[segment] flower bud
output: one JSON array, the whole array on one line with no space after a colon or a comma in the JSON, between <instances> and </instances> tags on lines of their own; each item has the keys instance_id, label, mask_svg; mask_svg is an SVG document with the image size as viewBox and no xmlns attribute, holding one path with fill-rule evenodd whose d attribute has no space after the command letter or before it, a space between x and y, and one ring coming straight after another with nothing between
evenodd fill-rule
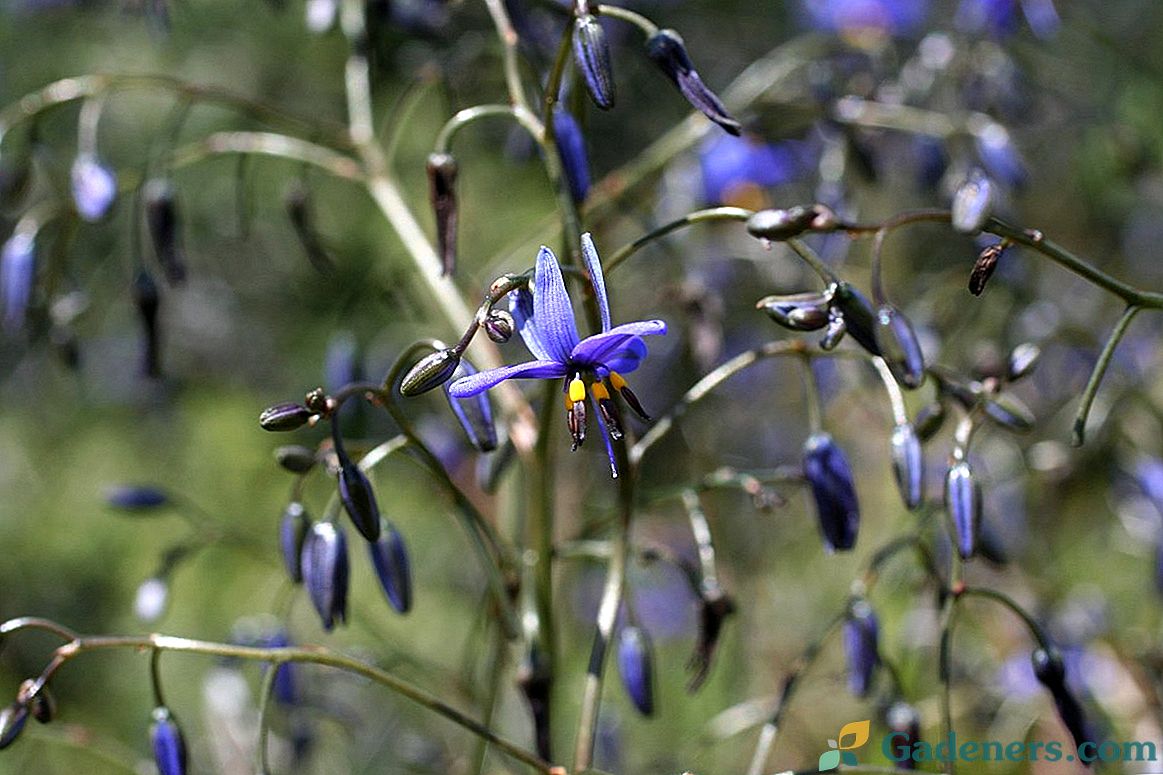
<instances>
[{"instance_id":1,"label":"flower bud","mask_svg":"<svg viewBox=\"0 0 1163 775\"><path fill-rule=\"evenodd\" d=\"M819 525L827 552L851 550L855 544L859 526L859 506L852 479L851 470L845 455L827 432L818 432L811 435L804 444L803 459L804 474L809 484L815 501Z\"/></svg>"},{"instance_id":2,"label":"flower bud","mask_svg":"<svg viewBox=\"0 0 1163 775\"><path fill-rule=\"evenodd\" d=\"M986 246L979 254L976 260L969 279L968 288L973 295L980 296L983 292L987 283L992 276L1000 258L1009 244L1003 241Z\"/></svg>"},{"instance_id":3,"label":"flower bud","mask_svg":"<svg viewBox=\"0 0 1163 775\"><path fill-rule=\"evenodd\" d=\"M833 308L829 310L828 324L820 341L820 346L824 351L829 351L835 348L843 338L847 330L846 322L843 315L837 310Z\"/></svg>"},{"instance_id":4,"label":"flower bud","mask_svg":"<svg viewBox=\"0 0 1163 775\"><path fill-rule=\"evenodd\" d=\"M981 520L982 507L980 485L975 478L967 461L961 460L953 463L949 468L946 475L945 492L946 507L953 523L958 551L962 559L968 559L974 555L977 547L977 538Z\"/></svg>"},{"instance_id":5,"label":"flower bud","mask_svg":"<svg viewBox=\"0 0 1163 775\"><path fill-rule=\"evenodd\" d=\"M777 295L768 296L757 302L757 308L761 309L776 322L788 329L798 331L812 331L825 327L829 321L830 297L824 293L803 293L783 296Z\"/></svg>"},{"instance_id":6,"label":"flower bud","mask_svg":"<svg viewBox=\"0 0 1163 775\"><path fill-rule=\"evenodd\" d=\"M108 505L114 508L130 511L141 511L157 509L168 504L169 500L167 494L158 488L146 485L115 485L107 489L105 493L105 499Z\"/></svg>"},{"instance_id":7,"label":"flower bud","mask_svg":"<svg viewBox=\"0 0 1163 775\"><path fill-rule=\"evenodd\" d=\"M458 207L455 185L458 172L458 164L451 155L444 153L431 153L428 158L426 166L429 183L429 199L435 215L438 250L442 261L443 275L451 275L456 267Z\"/></svg>"},{"instance_id":8,"label":"flower bud","mask_svg":"<svg viewBox=\"0 0 1163 775\"><path fill-rule=\"evenodd\" d=\"M771 241L782 241L796 237L811 229L818 212L812 207L802 206L795 206L785 209L767 209L756 212L747 220L746 227L749 233L756 238Z\"/></svg>"},{"instance_id":9,"label":"flower bud","mask_svg":"<svg viewBox=\"0 0 1163 775\"><path fill-rule=\"evenodd\" d=\"M868 299L853 286L846 282L841 281L831 286L833 307L842 314L847 332L866 350L873 355L882 355L876 336L877 317Z\"/></svg>"},{"instance_id":10,"label":"flower bud","mask_svg":"<svg viewBox=\"0 0 1163 775\"><path fill-rule=\"evenodd\" d=\"M285 508L280 524L280 545L286 570L291 581L296 584L302 581L301 559L303 544L310 527L310 520L301 502L293 501Z\"/></svg>"},{"instance_id":11,"label":"flower bud","mask_svg":"<svg viewBox=\"0 0 1163 775\"><path fill-rule=\"evenodd\" d=\"M462 357L452 348L446 348L434 352L426 356L416 363L407 373L402 380L400 386L400 393L405 396L412 397L417 396L441 385L448 381L456 370Z\"/></svg>"},{"instance_id":12,"label":"flower bud","mask_svg":"<svg viewBox=\"0 0 1163 775\"><path fill-rule=\"evenodd\" d=\"M984 413L992 420L1002 426L1014 431L1023 432L1031 430L1036 422L1036 419L1031 411L1015 397L1010 395L999 395L985 398L983 404Z\"/></svg>"},{"instance_id":13,"label":"flower bud","mask_svg":"<svg viewBox=\"0 0 1163 775\"><path fill-rule=\"evenodd\" d=\"M343 529L330 522L321 522L313 524L304 541L301 559L302 576L312 602L322 621L323 628L327 631L332 631L337 619L342 622L346 620L349 573L349 566L346 541Z\"/></svg>"},{"instance_id":14,"label":"flower bud","mask_svg":"<svg viewBox=\"0 0 1163 775\"><path fill-rule=\"evenodd\" d=\"M849 691L856 697L866 697L871 689L874 671L880 662L878 640L879 629L877 619L871 607L866 600L861 599L853 602L843 628L843 641L847 664L847 680Z\"/></svg>"},{"instance_id":15,"label":"flower bud","mask_svg":"<svg viewBox=\"0 0 1163 775\"><path fill-rule=\"evenodd\" d=\"M144 340L142 355L142 373L152 379L161 376L160 355L160 331L158 317L161 299L157 286L149 272L143 269L135 276L133 284L133 298L143 328Z\"/></svg>"},{"instance_id":16,"label":"flower bud","mask_svg":"<svg viewBox=\"0 0 1163 775\"><path fill-rule=\"evenodd\" d=\"M934 401L925 405L919 410L913 423L921 442L927 441L934 437L943 425L946 415L945 405L939 401Z\"/></svg>"},{"instance_id":17,"label":"flower bud","mask_svg":"<svg viewBox=\"0 0 1163 775\"><path fill-rule=\"evenodd\" d=\"M903 701L896 701L888 708L885 714L885 725L898 743L897 747L901 749L910 750L920 739L921 730L920 717L916 709L911 705ZM894 763L899 769L908 770L916 770L917 763L910 755L900 760L894 759Z\"/></svg>"},{"instance_id":18,"label":"flower bud","mask_svg":"<svg viewBox=\"0 0 1163 775\"><path fill-rule=\"evenodd\" d=\"M571 197L576 204L584 201L590 186L589 166L584 137L580 126L572 114L558 104L553 113L553 121L556 144Z\"/></svg>"},{"instance_id":19,"label":"flower bud","mask_svg":"<svg viewBox=\"0 0 1163 775\"><path fill-rule=\"evenodd\" d=\"M1066 684L1066 668L1058 650L1052 647L1038 647L1031 654L1035 678L1050 692L1060 718L1070 733L1077 748L1089 741L1093 741L1094 737L1084 711L1076 696Z\"/></svg>"},{"instance_id":20,"label":"flower bud","mask_svg":"<svg viewBox=\"0 0 1163 775\"><path fill-rule=\"evenodd\" d=\"M1032 343L1021 343L1010 352L1007 362L1007 370L1006 379L1012 382L1017 381L1027 376L1034 370L1041 354L1040 348Z\"/></svg>"},{"instance_id":21,"label":"flower bud","mask_svg":"<svg viewBox=\"0 0 1163 775\"><path fill-rule=\"evenodd\" d=\"M596 18L588 13L577 17L574 23L573 40L573 50L575 62L581 74L591 97L596 105L603 110L608 110L613 107L615 98L615 83L612 70L610 52L604 31Z\"/></svg>"},{"instance_id":22,"label":"flower bud","mask_svg":"<svg viewBox=\"0 0 1163 775\"><path fill-rule=\"evenodd\" d=\"M152 623L160 619L165 612L168 604L169 588L168 583L164 577L152 577L145 580L139 585L135 595L134 606L134 612L136 617L143 622Z\"/></svg>"},{"instance_id":23,"label":"flower bud","mask_svg":"<svg viewBox=\"0 0 1163 775\"><path fill-rule=\"evenodd\" d=\"M169 710L162 705L154 709L150 735L156 765L160 775L184 775L187 770L187 750L181 730Z\"/></svg>"},{"instance_id":24,"label":"flower bud","mask_svg":"<svg viewBox=\"0 0 1163 775\"><path fill-rule=\"evenodd\" d=\"M147 223L157 258L170 284L179 284L185 279L186 271L184 252L180 244L180 225L173 184L167 179L154 178L145 184L143 192Z\"/></svg>"},{"instance_id":25,"label":"flower bud","mask_svg":"<svg viewBox=\"0 0 1163 775\"><path fill-rule=\"evenodd\" d=\"M317 461L315 450L299 445L288 445L276 448L274 455L277 463L287 471L297 474L304 474L310 471L315 465Z\"/></svg>"},{"instance_id":26,"label":"flower bud","mask_svg":"<svg viewBox=\"0 0 1163 775\"><path fill-rule=\"evenodd\" d=\"M30 713L35 720L42 724L48 724L56 717L57 709L55 698L52 693L46 685L41 687L29 703L29 707Z\"/></svg>"},{"instance_id":27,"label":"flower bud","mask_svg":"<svg viewBox=\"0 0 1163 775\"><path fill-rule=\"evenodd\" d=\"M26 723L29 713L28 705L23 703L15 702L0 710L0 750L7 748L19 737Z\"/></svg>"},{"instance_id":28,"label":"flower bud","mask_svg":"<svg viewBox=\"0 0 1163 775\"><path fill-rule=\"evenodd\" d=\"M990 217L993 204L994 189L992 181L979 169L974 169L956 191L953 197L951 223L957 231L968 234L978 233Z\"/></svg>"},{"instance_id":29,"label":"flower bud","mask_svg":"<svg viewBox=\"0 0 1163 775\"><path fill-rule=\"evenodd\" d=\"M412 582L409 557L403 536L392 523L386 523L381 531L381 536L377 541L369 543L369 552L379 583L392 607L401 614L409 612L412 604Z\"/></svg>"},{"instance_id":30,"label":"flower bud","mask_svg":"<svg viewBox=\"0 0 1163 775\"><path fill-rule=\"evenodd\" d=\"M338 477L339 495L346 511L360 534L369 542L375 542L380 536L380 513L372 486L365 473L338 448L340 467Z\"/></svg>"},{"instance_id":31,"label":"flower bud","mask_svg":"<svg viewBox=\"0 0 1163 775\"><path fill-rule=\"evenodd\" d=\"M646 632L638 626L630 625L621 628L618 638L617 662L623 686L634 705L643 716L650 717L654 713L653 664L651 642Z\"/></svg>"},{"instance_id":32,"label":"flower bud","mask_svg":"<svg viewBox=\"0 0 1163 775\"><path fill-rule=\"evenodd\" d=\"M741 132L741 125L729 113L719 98L703 83L688 54L682 37L672 29L661 29L647 40L647 55L677 87L690 104L730 134L738 136Z\"/></svg>"},{"instance_id":33,"label":"flower bud","mask_svg":"<svg viewBox=\"0 0 1163 775\"><path fill-rule=\"evenodd\" d=\"M452 397L447 388L458 379L477 373L476 369L467 359L463 359L450 380L445 383L444 390L448 403L473 447L481 452L489 452L497 448L498 440L489 392L485 391L471 397L460 399Z\"/></svg>"},{"instance_id":34,"label":"flower bud","mask_svg":"<svg viewBox=\"0 0 1163 775\"><path fill-rule=\"evenodd\" d=\"M509 312L499 309L491 309L486 317L483 327L490 340L498 344L509 342L515 330L515 321Z\"/></svg>"},{"instance_id":35,"label":"flower bud","mask_svg":"<svg viewBox=\"0 0 1163 775\"><path fill-rule=\"evenodd\" d=\"M14 232L0 250L0 295L3 305L3 328L11 333L23 327L27 310L33 294L36 270L35 253L35 230L24 231Z\"/></svg>"},{"instance_id":36,"label":"flower bud","mask_svg":"<svg viewBox=\"0 0 1163 775\"><path fill-rule=\"evenodd\" d=\"M921 503L923 496L923 478L924 464L921 443L912 424L906 422L894 426L891 438L891 446L893 469L898 489L907 508L914 511Z\"/></svg>"},{"instance_id":37,"label":"flower bud","mask_svg":"<svg viewBox=\"0 0 1163 775\"><path fill-rule=\"evenodd\" d=\"M116 197L117 191L117 179L112 170L102 164L94 154L85 153L77 156L71 168L71 185L73 198L77 211L85 221L95 222L103 219L109 211Z\"/></svg>"},{"instance_id":38,"label":"flower bud","mask_svg":"<svg viewBox=\"0 0 1163 775\"><path fill-rule=\"evenodd\" d=\"M264 430L275 432L291 431L300 428L313 418L313 412L303 405L292 402L285 402L268 407L260 414L259 423Z\"/></svg>"},{"instance_id":39,"label":"flower bud","mask_svg":"<svg viewBox=\"0 0 1163 775\"><path fill-rule=\"evenodd\" d=\"M875 340L885 362L898 384L907 389L915 389L921 385L925 377L925 364L920 344L910 322L901 311L889 304L880 306L876 317Z\"/></svg>"},{"instance_id":40,"label":"flower bud","mask_svg":"<svg viewBox=\"0 0 1163 775\"><path fill-rule=\"evenodd\" d=\"M997 122L989 121L974 131L975 148L977 155L985 169L992 178L1002 181L1012 187L1021 187L1026 183L1028 176L1026 165L1006 128Z\"/></svg>"}]
</instances>

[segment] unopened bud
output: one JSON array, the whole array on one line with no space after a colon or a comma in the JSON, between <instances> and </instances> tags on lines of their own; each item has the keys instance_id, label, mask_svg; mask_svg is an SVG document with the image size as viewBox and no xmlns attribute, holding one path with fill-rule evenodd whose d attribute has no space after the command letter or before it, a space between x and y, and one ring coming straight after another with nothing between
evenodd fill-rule
<instances>
[{"instance_id":1,"label":"unopened bud","mask_svg":"<svg viewBox=\"0 0 1163 775\"><path fill-rule=\"evenodd\" d=\"M313 468L317 461L315 451L300 445L288 445L277 448L274 453L277 463L287 471L297 474L305 474Z\"/></svg>"},{"instance_id":2,"label":"unopened bud","mask_svg":"<svg viewBox=\"0 0 1163 775\"><path fill-rule=\"evenodd\" d=\"M980 252L972 270L968 284L969 291L976 296L980 296L983 292L987 283L992 276L999 260L1009 243L1003 241L987 246Z\"/></svg>"},{"instance_id":3,"label":"unopened bud","mask_svg":"<svg viewBox=\"0 0 1163 775\"><path fill-rule=\"evenodd\" d=\"M588 91L595 104L604 111L613 107L615 96L615 84L612 69L609 46L603 29L596 18L591 14L585 14L578 17L574 23L573 50L576 64L582 75Z\"/></svg>"},{"instance_id":4,"label":"unopened bud","mask_svg":"<svg viewBox=\"0 0 1163 775\"><path fill-rule=\"evenodd\" d=\"M442 261L443 274L450 275L455 269L458 214L458 207L455 186L458 170L457 162L451 155L444 153L434 153L429 155L426 166L429 182L429 195L436 222L438 250Z\"/></svg>"},{"instance_id":5,"label":"unopened bud","mask_svg":"<svg viewBox=\"0 0 1163 775\"><path fill-rule=\"evenodd\" d=\"M412 397L422 394L441 385L450 379L460 362L460 355L452 348L446 348L434 352L426 356L414 365L404 377L400 386L401 395Z\"/></svg>"},{"instance_id":6,"label":"unopened bud","mask_svg":"<svg viewBox=\"0 0 1163 775\"><path fill-rule=\"evenodd\" d=\"M504 310L494 309L488 313L483 326L487 336L495 343L504 343L510 340L515 330L515 322L511 314Z\"/></svg>"},{"instance_id":7,"label":"unopened bud","mask_svg":"<svg viewBox=\"0 0 1163 775\"><path fill-rule=\"evenodd\" d=\"M285 402L268 407L260 414L259 423L264 430L275 432L291 431L304 426L312 417L314 413L305 406L292 402Z\"/></svg>"}]
</instances>

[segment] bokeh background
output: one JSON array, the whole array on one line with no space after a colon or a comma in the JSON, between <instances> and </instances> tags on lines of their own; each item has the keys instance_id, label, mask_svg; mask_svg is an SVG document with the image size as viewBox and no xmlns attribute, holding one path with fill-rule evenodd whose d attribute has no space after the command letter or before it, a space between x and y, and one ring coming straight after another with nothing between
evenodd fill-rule
<instances>
[{"instance_id":1,"label":"bokeh background","mask_svg":"<svg viewBox=\"0 0 1163 775\"><path fill-rule=\"evenodd\" d=\"M490 675L483 578L444 499L421 468L401 458L376 473L380 504L408 538L417 588L414 611L401 618L383 601L364 553L354 550L351 624L326 636L301 590L290 593L279 560L276 526L292 486L271 455L282 439L257 427L261 408L355 373L379 380L399 350L419 336L457 337L436 320L397 239L361 190L284 160L213 158L173 171L191 271L183 287L161 286L162 376L141 375L142 335L132 297L135 185L164 171L168 151L218 130L268 128L223 106L195 103L178 123L174 93L144 87L112 94L100 116L99 154L118 174L122 192L106 220L87 224L70 211L68 188L80 106L70 102L10 131L0 146L0 165L32 164L30 189L6 193L0 236L34 203L60 201L64 211L38 237L38 283L25 325L0 339L0 619L34 613L88 633L167 633L225 641L282 623L296 642L332 644L397 672L477 716ZM953 186L976 164L997 180L1000 215L1043 232L1113 274L1148 289L1163 288L1163 7L1149 0L1059 0L975 2L641 0L631 6L682 33L705 81L719 91L774 46L808 40L786 79L739 112L749 133L735 141L706 124L620 202L594 188L599 214L586 222L603 254L692 209L726 203L756 207L823 200L866 222L912 207L947 205ZM973 448L986 493L986 519L1006 550L1006 564L973 563L968 580L1008 591L1044 621L1068 651L1088 707L1111 739L1161 740L1159 555L1163 501L1159 321L1150 311L1136 320L1097 399L1085 447L1069 447L1070 420L1090 368L1122 305L1027 250L1008 253L981 299L964 290L979 244L944 227L924 224L893 235L885 255L888 293L919 327L929 360L966 377L990 373L1014 345L1032 340L1044 351L1037 372L1015 390L1039 418L1028 435L987 427ZM656 648L658 714L640 719L609 668L596 765L612 772L742 772L792 661L844 605L852 582L876 548L919 525L940 556L944 531L939 490L952 424L926 446L932 507L911 515L901 505L889 471L889 407L868 366L844 360L819 364L826 424L853 461L864 517L856 552L826 557L802 487L779 488L787 505L763 510L737 491L705 495L724 585L737 602L705 688L688 697L684 667L695 637L695 605L680 576L663 565L632 566L629 587ZM0 0L0 105L61 78L88 73L157 73L251 98L326 126L343 123L345 39L337 29L309 31L302 2ZM646 248L608 281L617 321L661 316L671 324L633 384L657 415L714 365L747 348L789 335L753 309L761 295L813 289L814 278L782 248L765 249L736 224L698 226ZM429 231L424 160L442 123L458 108L505 99L499 50L482 3L413 1L376 5L372 40L376 121L399 142L393 169ZM302 670L300 705L274 711L280 772L470 772L475 742L470 735L376 686L322 668ZM498 273L527 269L540 242L558 245L553 196L532 145L504 122L491 121L460 133L461 264L456 280L472 303ZM113 651L76 660L54 682L61 717L0 754L0 773L150 772L148 657ZM694 480L722 466L761 470L796 463L808 428L796 364L774 360L743 373L692 411L642 464L645 493ZM1062 740L1065 732L1028 668L1029 637L1006 612L973 602L958 631L954 699L961 738ZM258 667L169 654L162 661L167 699L186 731L195 772L248 771ZM619 104L602 114L574 92L594 182L620 172L688 114L688 107L643 55L638 31L611 25ZM931 740L938 738L937 607L920 570L905 556L889 565L873 595L889 657ZM797 696L767 768L810 767L844 721L871 717L879 740L881 701L848 696L839 639L831 640ZM554 744L569 752L603 569L568 560L556 575L563 658ZM603 535L617 497L597 443L573 456L559 449L558 539ZM837 100L849 96L917 107L959 125L986 115L1010 132L1005 148L842 123ZM476 456L438 396L408 404L418 426L471 496L505 527L496 500L475 486ZM555 48L561 18L550 4L513 0L532 84ZM642 510L633 536L693 558L694 546L682 507L671 498ZM314 270L285 212L285 194L296 185L310 188L317 231L337 270L327 277ZM0 697L43 668L54 639L23 633L0 651ZM134 613L137 590L176 545L191 548L169 577L167 606L153 623ZM508 655L495 724L506 736L531 744L531 728ZM816 246L847 277L867 288L869 243L829 237ZM130 514L107 505L109 487L130 483L161 488L172 506ZM394 432L388 417L369 408L345 419L347 436L376 443ZM321 512L331 485L317 478L305 494L309 510ZM1060 772L1067 766L998 765L989 772ZM927 387L908 398L914 413L932 396ZM291 440L314 445L323 431L301 430ZM511 363L526 356L516 339L503 350ZM489 772L520 770L494 755Z\"/></svg>"}]
</instances>

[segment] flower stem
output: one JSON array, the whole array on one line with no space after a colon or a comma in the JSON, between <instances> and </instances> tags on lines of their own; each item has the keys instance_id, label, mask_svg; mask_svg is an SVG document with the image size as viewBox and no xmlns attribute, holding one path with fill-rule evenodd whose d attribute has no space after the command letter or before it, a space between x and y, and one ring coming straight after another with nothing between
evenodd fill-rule
<instances>
[{"instance_id":1,"label":"flower stem","mask_svg":"<svg viewBox=\"0 0 1163 775\"><path fill-rule=\"evenodd\" d=\"M693 212L653 230L617 250L604 264L603 269L607 276L619 265L648 244L679 229L698 223L714 221L745 221L753 215L753 211L736 207L716 207Z\"/></svg>"},{"instance_id":2,"label":"flower stem","mask_svg":"<svg viewBox=\"0 0 1163 775\"><path fill-rule=\"evenodd\" d=\"M1106 342L1094 366L1083 392L1073 425L1072 442L1074 446L1079 446L1084 442L1086 422L1101 383L1116 350L1134 318L1142 308L1133 304L1126 308Z\"/></svg>"}]
</instances>

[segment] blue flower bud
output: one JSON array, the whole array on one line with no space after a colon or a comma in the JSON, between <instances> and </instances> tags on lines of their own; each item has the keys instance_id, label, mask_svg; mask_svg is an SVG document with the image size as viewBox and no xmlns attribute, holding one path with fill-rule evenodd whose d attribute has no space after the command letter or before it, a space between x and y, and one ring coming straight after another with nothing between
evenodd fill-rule
<instances>
[{"instance_id":1,"label":"blue flower bud","mask_svg":"<svg viewBox=\"0 0 1163 775\"><path fill-rule=\"evenodd\" d=\"M28 704L16 702L0 709L0 751L13 744L24 729L29 713Z\"/></svg>"},{"instance_id":2,"label":"blue flower bud","mask_svg":"<svg viewBox=\"0 0 1163 775\"><path fill-rule=\"evenodd\" d=\"M336 620L346 621L349 574L349 565L345 535L341 527L329 522L320 522L313 525L304 542L301 558L302 576L313 604L321 618L323 628L328 631L333 630Z\"/></svg>"},{"instance_id":3,"label":"blue flower bud","mask_svg":"<svg viewBox=\"0 0 1163 775\"><path fill-rule=\"evenodd\" d=\"M894 426L891 438L891 446L893 469L898 489L907 508L913 510L919 507L923 498L923 481L924 463L921 443L912 424L907 422Z\"/></svg>"},{"instance_id":4,"label":"blue flower bud","mask_svg":"<svg viewBox=\"0 0 1163 775\"><path fill-rule=\"evenodd\" d=\"M993 205L994 186L991 180L979 169L974 169L956 191L953 197L951 223L957 231L968 234L977 233L990 217Z\"/></svg>"},{"instance_id":5,"label":"blue flower bud","mask_svg":"<svg viewBox=\"0 0 1163 775\"><path fill-rule=\"evenodd\" d=\"M142 511L156 509L166 505L169 501L167 494L160 489L147 485L116 485L106 489L105 498L108 505L114 508L130 511Z\"/></svg>"},{"instance_id":6,"label":"blue flower bud","mask_svg":"<svg viewBox=\"0 0 1163 775\"><path fill-rule=\"evenodd\" d=\"M575 203L582 203L588 193L590 183L588 157L585 146L585 140L579 125L571 113L559 105L554 109L553 120L557 148L571 196Z\"/></svg>"},{"instance_id":7,"label":"blue flower bud","mask_svg":"<svg viewBox=\"0 0 1163 775\"><path fill-rule=\"evenodd\" d=\"M3 326L8 331L15 331L23 326L27 309L31 299L35 280L35 231L16 231L4 244L0 252L0 296L3 302Z\"/></svg>"},{"instance_id":8,"label":"blue flower bud","mask_svg":"<svg viewBox=\"0 0 1163 775\"><path fill-rule=\"evenodd\" d=\"M829 323L830 297L823 293L802 293L791 295L772 295L762 299L755 305L783 327L796 331L811 331L821 329Z\"/></svg>"},{"instance_id":9,"label":"blue flower bud","mask_svg":"<svg viewBox=\"0 0 1163 775\"><path fill-rule=\"evenodd\" d=\"M961 460L953 463L949 468L946 475L945 492L946 507L953 523L958 551L963 560L972 557L977 547L977 537L981 520L982 507L980 485L976 480L967 461Z\"/></svg>"},{"instance_id":10,"label":"blue flower bud","mask_svg":"<svg viewBox=\"0 0 1163 775\"><path fill-rule=\"evenodd\" d=\"M437 387L448 381L456 370L460 362L460 356L453 348L446 348L429 354L416 363L403 378L400 384L400 394L409 397L414 397Z\"/></svg>"},{"instance_id":11,"label":"blue flower bud","mask_svg":"<svg viewBox=\"0 0 1163 775\"><path fill-rule=\"evenodd\" d=\"M648 717L653 715L654 710L653 671L653 660L650 640L646 632L639 627L631 625L622 627L619 633L617 659L623 686L634 705L641 714Z\"/></svg>"},{"instance_id":12,"label":"blue flower bud","mask_svg":"<svg viewBox=\"0 0 1163 775\"><path fill-rule=\"evenodd\" d=\"M885 304L877 311L875 333L875 340L885 362L898 384L907 389L915 389L923 383L925 376L925 365L921 347L911 324L902 312L889 304Z\"/></svg>"},{"instance_id":13,"label":"blue flower bud","mask_svg":"<svg viewBox=\"0 0 1163 775\"><path fill-rule=\"evenodd\" d=\"M375 542L380 536L380 513L371 482L358 466L341 453L340 458L340 468L338 476L339 495L346 511L359 532L368 542Z\"/></svg>"},{"instance_id":14,"label":"blue flower bud","mask_svg":"<svg viewBox=\"0 0 1163 775\"><path fill-rule=\"evenodd\" d=\"M442 262L443 275L450 275L455 270L456 260L458 213L458 205L455 185L458 172L458 165L454 158L446 153L431 153L427 160L426 167L429 183L429 197L436 221L437 246Z\"/></svg>"},{"instance_id":15,"label":"blue flower bud","mask_svg":"<svg viewBox=\"0 0 1163 775\"><path fill-rule=\"evenodd\" d=\"M150 733L155 762L160 775L184 775L187 770L187 751L183 734L167 707L160 706L154 709Z\"/></svg>"},{"instance_id":16,"label":"blue flower bud","mask_svg":"<svg viewBox=\"0 0 1163 775\"><path fill-rule=\"evenodd\" d=\"M1050 692L1060 718L1070 733L1078 748L1095 737L1087 720L1083 708L1075 695L1066 684L1066 667L1058 650L1052 647L1045 648L1039 647L1031 653L1035 678Z\"/></svg>"},{"instance_id":17,"label":"blue flower bud","mask_svg":"<svg viewBox=\"0 0 1163 775\"><path fill-rule=\"evenodd\" d=\"M471 397L460 399L454 398L448 393L448 388L455 380L477 373L477 369L465 358L445 386L445 394L451 408L472 445L480 452L489 452L497 448L498 439L493 417L491 402L488 390Z\"/></svg>"},{"instance_id":18,"label":"blue flower bud","mask_svg":"<svg viewBox=\"0 0 1163 775\"><path fill-rule=\"evenodd\" d=\"M92 222L99 221L107 215L116 197L117 191L117 179L112 170L101 164L97 157L91 154L83 154L76 157L71 170L71 183L73 199L77 210L83 219Z\"/></svg>"},{"instance_id":19,"label":"blue flower bud","mask_svg":"<svg viewBox=\"0 0 1163 775\"><path fill-rule=\"evenodd\" d=\"M594 103L603 110L608 110L613 107L615 98L615 83L612 70L610 52L603 28L592 14L585 14L578 17L574 23L573 42L574 59Z\"/></svg>"},{"instance_id":20,"label":"blue flower bud","mask_svg":"<svg viewBox=\"0 0 1163 775\"><path fill-rule=\"evenodd\" d=\"M863 599L853 602L843 628L843 641L847 664L847 682L849 690L855 697L866 697L871 689L874 671L880 662L878 639L880 634L877 619L869 603Z\"/></svg>"},{"instance_id":21,"label":"blue flower bud","mask_svg":"<svg viewBox=\"0 0 1163 775\"><path fill-rule=\"evenodd\" d=\"M293 501L285 508L280 524L280 544L285 567L292 582L297 584L303 580L301 565L302 548L307 534L310 528L310 520L301 502Z\"/></svg>"},{"instance_id":22,"label":"blue flower bud","mask_svg":"<svg viewBox=\"0 0 1163 775\"><path fill-rule=\"evenodd\" d=\"M934 401L927 404L920 409L915 417L914 426L921 441L927 441L935 436L944 423L946 412L944 404L939 401Z\"/></svg>"},{"instance_id":23,"label":"blue flower bud","mask_svg":"<svg viewBox=\"0 0 1163 775\"><path fill-rule=\"evenodd\" d=\"M898 742L898 748L909 749L920 740L921 728L919 712L911 705L903 701L896 701L888 708L885 714L885 725ZM917 762L910 756L900 760L895 760L896 767L903 770L916 770Z\"/></svg>"},{"instance_id":24,"label":"blue flower bud","mask_svg":"<svg viewBox=\"0 0 1163 775\"><path fill-rule=\"evenodd\" d=\"M859 527L859 507L849 464L843 452L835 443L831 435L825 432L818 432L811 435L804 444L803 469L815 501L819 526L828 552L849 550L854 547Z\"/></svg>"},{"instance_id":25,"label":"blue flower bud","mask_svg":"<svg viewBox=\"0 0 1163 775\"><path fill-rule=\"evenodd\" d=\"M180 243L180 225L173 184L167 179L152 179L145 184L143 191L147 224L157 259L171 285L181 283L186 278L186 264L183 250Z\"/></svg>"},{"instance_id":26,"label":"blue flower bud","mask_svg":"<svg viewBox=\"0 0 1163 775\"><path fill-rule=\"evenodd\" d=\"M1036 366L1041 354L1040 348L1032 343L1021 343L1010 352L1007 362L1007 370L1006 379L1012 382L1019 380L1030 374Z\"/></svg>"},{"instance_id":27,"label":"blue flower bud","mask_svg":"<svg viewBox=\"0 0 1163 775\"><path fill-rule=\"evenodd\" d=\"M1031 411L1015 397L1011 395L998 395L984 398L983 408L987 417L1002 426L1014 431L1023 432L1031 430L1037 420Z\"/></svg>"},{"instance_id":28,"label":"blue flower bud","mask_svg":"<svg viewBox=\"0 0 1163 775\"><path fill-rule=\"evenodd\" d=\"M681 36L672 29L661 29L647 41L647 55L679 89L690 104L730 134L737 135L741 134L741 125L729 113L719 98L703 82L694 67Z\"/></svg>"},{"instance_id":29,"label":"blue flower bud","mask_svg":"<svg viewBox=\"0 0 1163 775\"><path fill-rule=\"evenodd\" d=\"M830 289L834 309L838 310L843 317L847 332L866 350L873 355L882 355L876 336L877 319L871 304L865 296L849 283L842 281L833 285Z\"/></svg>"},{"instance_id":30,"label":"blue flower bud","mask_svg":"<svg viewBox=\"0 0 1163 775\"><path fill-rule=\"evenodd\" d=\"M281 432L294 430L301 427L311 420L314 415L306 406L293 402L283 402L266 408L261 413L259 419L260 426L265 430L273 432Z\"/></svg>"},{"instance_id":31,"label":"blue flower bud","mask_svg":"<svg viewBox=\"0 0 1163 775\"><path fill-rule=\"evenodd\" d=\"M392 607L400 613L408 613L412 604L412 583L409 558L403 536L392 523L386 523L378 540L369 544L370 555L379 583Z\"/></svg>"},{"instance_id":32,"label":"blue flower bud","mask_svg":"<svg viewBox=\"0 0 1163 775\"><path fill-rule=\"evenodd\" d=\"M1025 164L1005 127L995 122L989 122L975 134L975 144L978 156L985 170L991 178L1001 181L1012 187L1020 187L1027 181L1028 173Z\"/></svg>"},{"instance_id":33,"label":"blue flower bud","mask_svg":"<svg viewBox=\"0 0 1163 775\"><path fill-rule=\"evenodd\" d=\"M496 343L505 343L510 340L517 326L511 314L501 309L491 309L487 315L483 327L490 340Z\"/></svg>"}]
</instances>

